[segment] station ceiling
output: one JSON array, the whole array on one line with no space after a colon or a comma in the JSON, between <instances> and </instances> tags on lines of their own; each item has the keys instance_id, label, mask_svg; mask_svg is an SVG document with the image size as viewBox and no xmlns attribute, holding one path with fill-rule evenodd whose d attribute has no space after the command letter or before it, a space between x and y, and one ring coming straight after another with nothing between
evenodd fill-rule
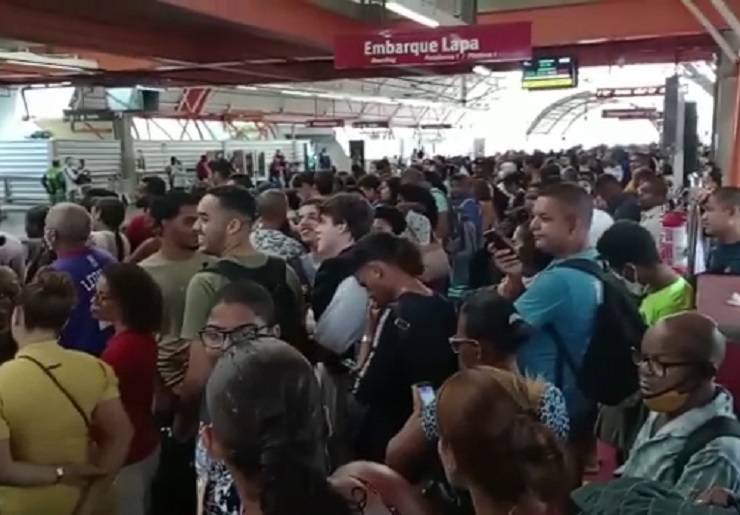
<instances>
[{"instance_id":1,"label":"station ceiling","mask_svg":"<svg viewBox=\"0 0 740 515\"><path fill-rule=\"evenodd\" d=\"M134 0L102 3L92 0L0 0L0 84L26 84L68 81L78 85L122 85L143 84L167 86L255 84L372 77L435 76L470 72L470 66L452 66L409 69L334 70L332 56L333 37L339 33L376 31L382 28L419 28L412 22L384 15L381 20L357 16L357 9L372 8L350 0ZM707 59L713 55L714 44L679 0L479 0L478 23L531 21L535 53L569 52L579 57L582 65ZM724 22L707 0L696 0L717 26ZM437 0L443 7L454 10L461 0ZM727 0L733 9L740 13L740 0Z\"/></svg>"}]
</instances>

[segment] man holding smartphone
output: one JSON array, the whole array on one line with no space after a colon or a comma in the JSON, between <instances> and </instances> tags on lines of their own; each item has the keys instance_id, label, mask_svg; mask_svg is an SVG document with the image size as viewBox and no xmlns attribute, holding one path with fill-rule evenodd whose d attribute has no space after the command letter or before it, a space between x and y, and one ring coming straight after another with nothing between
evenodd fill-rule
<instances>
[{"instance_id":1,"label":"man holding smartphone","mask_svg":"<svg viewBox=\"0 0 740 515\"><path fill-rule=\"evenodd\" d=\"M518 352L518 362L525 376L540 377L563 389L571 422L570 445L581 473L593 443L593 431L596 415L596 404L588 398L588 392L579 391L574 372L566 367L559 373L556 364L558 360L556 345L552 335L553 330L567 346L570 354L581 360L591 341L597 308L602 296L602 285L598 279L582 271L558 266L561 262L574 258L596 260L597 252L587 244L593 213L593 200L587 192L575 184L554 184L542 190L534 205L531 227L537 249L553 256L553 260L525 290L523 279L522 263L516 253L509 249L496 250L495 263L507 276L499 292L515 301L517 312L534 329L531 338ZM562 384L558 384L558 375L562 375Z\"/></svg>"}]
</instances>

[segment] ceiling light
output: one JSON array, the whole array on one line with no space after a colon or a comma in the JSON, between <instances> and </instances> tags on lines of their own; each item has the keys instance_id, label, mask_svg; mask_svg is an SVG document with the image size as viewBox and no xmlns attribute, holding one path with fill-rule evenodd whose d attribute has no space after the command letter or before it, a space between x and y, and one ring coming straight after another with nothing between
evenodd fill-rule
<instances>
[{"instance_id":1,"label":"ceiling light","mask_svg":"<svg viewBox=\"0 0 740 515\"><path fill-rule=\"evenodd\" d=\"M239 85L235 87L237 89L245 91L256 91L257 89L256 87L252 86Z\"/></svg>"},{"instance_id":2,"label":"ceiling light","mask_svg":"<svg viewBox=\"0 0 740 515\"><path fill-rule=\"evenodd\" d=\"M491 76L493 73L491 69L485 66L480 65L476 65L472 70L475 74L483 76Z\"/></svg>"},{"instance_id":3,"label":"ceiling light","mask_svg":"<svg viewBox=\"0 0 740 515\"><path fill-rule=\"evenodd\" d=\"M280 93L285 95L289 95L305 97L311 97L315 96L315 93L307 92L308 91L292 90L280 90Z\"/></svg>"},{"instance_id":4,"label":"ceiling light","mask_svg":"<svg viewBox=\"0 0 740 515\"><path fill-rule=\"evenodd\" d=\"M387 9L397 14L405 17L425 26L435 28L440 26L440 23L436 20L418 12L396 1L387 1L385 5Z\"/></svg>"}]
</instances>

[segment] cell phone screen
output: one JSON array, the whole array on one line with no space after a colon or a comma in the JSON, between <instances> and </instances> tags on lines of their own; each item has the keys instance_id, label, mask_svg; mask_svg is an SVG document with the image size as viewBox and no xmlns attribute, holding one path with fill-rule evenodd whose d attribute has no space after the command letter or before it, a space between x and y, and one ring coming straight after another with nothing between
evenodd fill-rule
<instances>
[{"instance_id":1,"label":"cell phone screen","mask_svg":"<svg viewBox=\"0 0 740 515\"><path fill-rule=\"evenodd\" d=\"M517 252L512 242L503 236L496 230L492 229L483 234L487 242L492 243L496 250L509 250L515 252Z\"/></svg>"},{"instance_id":2,"label":"cell phone screen","mask_svg":"<svg viewBox=\"0 0 740 515\"><path fill-rule=\"evenodd\" d=\"M435 399L436 395L433 387L429 384L422 384L416 386L423 406L427 407L433 403Z\"/></svg>"}]
</instances>

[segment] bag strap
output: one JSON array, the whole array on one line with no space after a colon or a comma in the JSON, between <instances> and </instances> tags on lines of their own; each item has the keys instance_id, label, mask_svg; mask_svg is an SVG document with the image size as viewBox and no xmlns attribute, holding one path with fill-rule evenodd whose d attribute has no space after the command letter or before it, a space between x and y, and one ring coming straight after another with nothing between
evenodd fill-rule
<instances>
[{"instance_id":1,"label":"bag strap","mask_svg":"<svg viewBox=\"0 0 740 515\"><path fill-rule=\"evenodd\" d=\"M715 440L722 437L731 437L740 439L740 422L734 418L722 416L718 416L707 421L692 432L674 462L673 471L673 478L674 484L678 482L686 466L694 455L703 449L710 443Z\"/></svg>"},{"instance_id":2,"label":"bag strap","mask_svg":"<svg viewBox=\"0 0 740 515\"><path fill-rule=\"evenodd\" d=\"M64 395L69 401L82 418L88 430L91 426L91 422L87 415L79 404L69 392L61 384L54 374L39 361L27 355L18 356L18 359L24 359L36 365L55 385Z\"/></svg>"},{"instance_id":3,"label":"bag strap","mask_svg":"<svg viewBox=\"0 0 740 515\"><path fill-rule=\"evenodd\" d=\"M581 271L597 278L602 282L607 282L608 278L608 273L600 262L584 258L574 258L572 259L567 259L555 265L558 268L568 268Z\"/></svg>"},{"instance_id":4,"label":"bag strap","mask_svg":"<svg viewBox=\"0 0 740 515\"><path fill-rule=\"evenodd\" d=\"M574 375L578 374L579 367L574 357L565 344L554 325L552 323L545 325L544 330L551 338L556 348L555 375L555 386L562 390L564 383L564 364L572 371Z\"/></svg>"}]
</instances>

